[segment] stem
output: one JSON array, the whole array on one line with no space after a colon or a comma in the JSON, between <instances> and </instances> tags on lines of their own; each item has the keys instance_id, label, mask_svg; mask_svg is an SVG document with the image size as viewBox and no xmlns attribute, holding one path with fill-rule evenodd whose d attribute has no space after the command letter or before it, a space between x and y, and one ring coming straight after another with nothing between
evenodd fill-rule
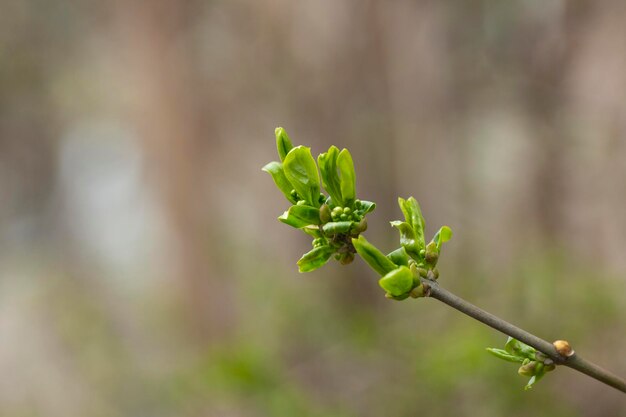
<instances>
[{"instance_id":1,"label":"stem","mask_svg":"<svg viewBox=\"0 0 626 417\"><path fill-rule=\"evenodd\" d=\"M626 381L618 376L584 359L575 353L569 357L561 356L551 343L532 334L487 312L464 300L445 289L440 287L435 281L423 279L422 282L429 287L428 296L438 300L459 311L501 332L537 349L552 359L557 364L566 366L585 374L618 390L626 393Z\"/></svg>"}]
</instances>

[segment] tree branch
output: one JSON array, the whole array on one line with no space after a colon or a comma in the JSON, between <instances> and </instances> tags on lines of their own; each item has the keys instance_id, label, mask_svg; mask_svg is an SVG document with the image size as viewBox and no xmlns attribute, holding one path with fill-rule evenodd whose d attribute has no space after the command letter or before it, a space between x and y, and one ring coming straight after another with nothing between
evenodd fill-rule
<instances>
[{"instance_id":1,"label":"tree branch","mask_svg":"<svg viewBox=\"0 0 626 417\"><path fill-rule=\"evenodd\" d=\"M463 313L501 332L537 349L552 359L557 364L566 366L585 374L618 390L626 393L626 381L618 376L582 358L575 353L568 357L560 356L553 344L536 336L481 309L439 286L436 282L426 279L421 280L429 288L426 293L428 297L434 298Z\"/></svg>"}]
</instances>

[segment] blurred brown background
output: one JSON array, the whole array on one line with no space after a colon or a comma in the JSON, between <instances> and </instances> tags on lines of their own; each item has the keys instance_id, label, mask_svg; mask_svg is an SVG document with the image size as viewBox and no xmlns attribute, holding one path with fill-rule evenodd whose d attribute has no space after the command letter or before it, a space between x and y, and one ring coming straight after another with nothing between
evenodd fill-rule
<instances>
[{"instance_id":1,"label":"blurred brown background","mask_svg":"<svg viewBox=\"0 0 626 417\"><path fill-rule=\"evenodd\" d=\"M483 348L503 345L505 337L431 300L397 303L385 300L373 274L359 261L347 268L334 263L312 274L299 275L295 263L310 239L275 221L287 204L260 167L275 158L273 127L284 126L296 144L308 144L317 155L333 144L350 149L355 159L359 196L379 203L366 236L386 250L397 246L397 236L387 222L400 217L396 197L413 195L421 202L430 235L444 223L456 232L441 260L442 283L457 294L549 340L568 338L580 354L626 376L626 216L626 3L622 1L409 1L325 0L91 1L5 0L0 13L0 345L0 414L4 416L504 416L626 416L626 400L621 394L569 369L559 369L526 393L515 366L491 358Z\"/></svg>"}]
</instances>

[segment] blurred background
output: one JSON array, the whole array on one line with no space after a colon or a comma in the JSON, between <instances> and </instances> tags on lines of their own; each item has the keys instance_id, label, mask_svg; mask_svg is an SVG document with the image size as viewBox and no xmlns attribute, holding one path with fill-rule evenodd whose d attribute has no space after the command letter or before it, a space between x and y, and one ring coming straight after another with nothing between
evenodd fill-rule
<instances>
[{"instance_id":1,"label":"blurred background","mask_svg":"<svg viewBox=\"0 0 626 417\"><path fill-rule=\"evenodd\" d=\"M368 238L386 251L396 247L398 238L387 222L401 217L396 197L414 195L422 205L429 235L446 223L456 232L440 262L442 284L464 298L547 339L567 338L581 355L626 376L626 218L626 3L620 0L590 2L579 0L450 1L284 0L130 1L6 0L0 14L0 316L0 415L5 416L450 416L625 416L626 400L622 394L570 369L559 369L526 393L515 366L490 357L483 348L503 345L506 337L430 299L395 303L385 299L374 275L359 259L348 268L333 263L313 273L300 275L294 262L310 247L310 239L275 220L288 205L261 166L276 158L273 128L284 125L295 144L307 144L316 156L333 144L351 149L356 164L358 196L379 204L369 219Z\"/></svg>"}]
</instances>

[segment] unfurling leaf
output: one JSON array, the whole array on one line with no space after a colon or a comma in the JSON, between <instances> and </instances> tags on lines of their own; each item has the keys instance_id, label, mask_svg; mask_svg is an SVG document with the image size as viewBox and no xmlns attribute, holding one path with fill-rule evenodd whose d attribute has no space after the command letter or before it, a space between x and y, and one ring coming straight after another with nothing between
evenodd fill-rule
<instances>
[{"instance_id":1,"label":"unfurling leaf","mask_svg":"<svg viewBox=\"0 0 626 417\"><path fill-rule=\"evenodd\" d=\"M388 293L395 297L401 296L409 292L413 286L413 275L408 267L402 266L389 272L379 280L379 285Z\"/></svg>"},{"instance_id":2,"label":"unfurling leaf","mask_svg":"<svg viewBox=\"0 0 626 417\"><path fill-rule=\"evenodd\" d=\"M284 161L286 156L293 146L284 128L280 127L276 127L275 131L277 150L281 161Z\"/></svg>"},{"instance_id":3,"label":"unfurling leaf","mask_svg":"<svg viewBox=\"0 0 626 417\"><path fill-rule=\"evenodd\" d=\"M291 192L294 188L285 175L283 167L281 163L274 161L265 165L262 170L269 173L272 177L274 181L277 186L289 201L294 204L297 203Z\"/></svg>"},{"instance_id":4,"label":"unfurling leaf","mask_svg":"<svg viewBox=\"0 0 626 417\"><path fill-rule=\"evenodd\" d=\"M303 205L295 205L290 207L288 211L284 212L277 220L296 228L302 228L309 225L318 225L321 223L320 218L320 210L314 207Z\"/></svg>"},{"instance_id":5,"label":"unfurling leaf","mask_svg":"<svg viewBox=\"0 0 626 417\"><path fill-rule=\"evenodd\" d=\"M375 246L370 243L361 235L359 238L353 238L352 242L358 254L377 272L382 276L383 276L397 268L397 266L379 250Z\"/></svg>"},{"instance_id":6,"label":"unfurling leaf","mask_svg":"<svg viewBox=\"0 0 626 417\"><path fill-rule=\"evenodd\" d=\"M409 258L406 251L404 247L401 247L397 249L388 254L387 257L395 264L399 266L409 266Z\"/></svg>"},{"instance_id":7,"label":"unfurling leaf","mask_svg":"<svg viewBox=\"0 0 626 417\"><path fill-rule=\"evenodd\" d=\"M340 174L340 183L341 193L344 205L351 206L355 200L356 187L355 189L356 177L353 161L351 155L347 149L343 149L339 154L337 158L337 164Z\"/></svg>"},{"instance_id":8,"label":"unfurling leaf","mask_svg":"<svg viewBox=\"0 0 626 417\"><path fill-rule=\"evenodd\" d=\"M450 240L452 236L452 230L447 226L442 226L433 238L438 250L440 250L442 245L442 243L446 242Z\"/></svg>"},{"instance_id":9,"label":"unfurling leaf","mask_svg":"<svg viewBox=\"0 0 626 417\"><path fill-rule=\"evenodd\" d=\"M407 200L400 198L398 200L399 205L405 217L406 221L414 231L416 244L419 251L426 248L424 233L425 223L420 207L415 198L411 197Z\"/></svg>"},{"instance_id":10,"label":"unfurling leaf","mask_svg":"<svg viewBox=\"0 0 626 417\"><path fill-rule=\"evenodd\" d=\"M418 260L419 258L419 252L420 250L415 233L413 229L409 223L400 221L393 221L389 223L394 227L399 230L400 234L400 243L406 251L413 259Z\"/></svg>"},{"instance_id":11,"label":"unfurling leaf","mask_svg":"<svg viewBox=\"0 0 626 417\"><path fill-rule=\"evenodd\" d=\"M353 222L349 221L341 221L339 222L330 222L323 225L323 230L325 235L333 235L345 233L348 233L353 225Z\"/></svg>"},{"instance_id":12,"label":"unfurling leaf","mask_svg":"<svg viewBox=\"0 0 626 417\"><path fill-rule=\"evenodd\" d=\"M335 251L333 247L327 245L323 245L315 248L310 251L301 257L297 263L299 267L299 272L303 273L312 271L319 268L328 262L328 261Z\"/></svg>"},{"instance_id":13,"label":"unfurling leaf","mask_svg":"<svg viewBox=\"0 0 626 417\"><path fill-rule=\"evenodd\" d=\"M371 212L376 208L376 204L372 202L363 200L360 200L358 204L363 215L364 215Z\"/></svg>"},{"instance_id":14,"label":"unfurling leaf","mask_svg":"<svg viewBox=\"0 0 626 417\"><path fill-rule=\"evenodd\" d=\"M493 355L497 357L506 361L518 363L522 363L524 362L524 358L522 357L510 354L506 351L501 349L493 348L486 348L487 351Z\"/></svg>"},{"instance_id":15,"label":"unfurling leaf","mask_svg":"<svg viewBox=\"0 0 626 417\"><path fill-rule=\"evenodd\" d=\"M516 339L509 337L505 345L505 349L508 353L530 359L530 360L534 360L536 351L534 348L523 343Z\"/></svg>"},{"instance_id":16,"label":"unfurling leaf","mask_svg":"<svg viewBox=\"0 0 626 417\"><path fill-rule=\"evenodd\" d=\"M323 153L318 156L318 164L320 169L322 184L325 190L327 191L331 198L333 203L338 206L344 206L343 196L342 198L340 181L337 170L337 160L339 153L339 149L332 145L327 152Z\"/></svg>"},{"instance_id":17,"label":"unfurling leaf","mask_svg":"<svg viewBox=\"0 0 626 417\"><path fill-rule=\"evenodd\" d=\"M320 207L320 191L319 176L315 162L311 154L310 148L299 146L290 150L283 163L285 175L299 195L310 205L316 207Z\"/></svg>"}]
</instances>

